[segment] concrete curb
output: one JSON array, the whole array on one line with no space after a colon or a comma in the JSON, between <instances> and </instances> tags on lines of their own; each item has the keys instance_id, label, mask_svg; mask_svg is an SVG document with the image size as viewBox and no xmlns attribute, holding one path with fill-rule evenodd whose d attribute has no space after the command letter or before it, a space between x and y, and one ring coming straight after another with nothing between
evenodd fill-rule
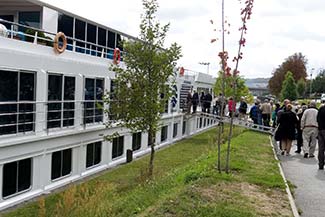
<instances>
[{"instance_id":1,"label":"concrete curb","mask_svg":"<svg viewBox=\"0 0 325 217\"><path fill-rule=\"evenodd\" d=\"M280 162L278 156L277 158L276 150L274 146L271 135L269 138L270 140L270 144L272 148L274 154L274 158L278 161L278 165L280 172L281 175L284 181L286 188L286 190L290 204L292 212L294 217L300 217L298 210L293 197L292 193L289 188L287 180L285 176Z\"/></svg>"}]
</instances>

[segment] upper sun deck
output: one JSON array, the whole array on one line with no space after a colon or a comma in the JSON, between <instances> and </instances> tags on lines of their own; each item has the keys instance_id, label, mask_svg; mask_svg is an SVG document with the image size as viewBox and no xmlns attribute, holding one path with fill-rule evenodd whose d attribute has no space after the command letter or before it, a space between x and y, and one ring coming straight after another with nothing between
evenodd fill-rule
<instances>
[{"instance_id":1,"label":"upper sun deck","mask_svg":"<svg viewBox=\"0 0 325 217\"><path fill-rule=\"evenodd\" d=\"M5 33L2 32L2 36L5 36L9 38L48 46L53 46L53 40L57 32L63 32L67 38L67 50L74 52L111 59L113 59L113 53L115 48L119 48L123 52L122 40L137 40L137 38L131 36L113 29L94 22L68 12L37 0L0 0L0 23L6 27Z\"/></svg>"}]
</instances>

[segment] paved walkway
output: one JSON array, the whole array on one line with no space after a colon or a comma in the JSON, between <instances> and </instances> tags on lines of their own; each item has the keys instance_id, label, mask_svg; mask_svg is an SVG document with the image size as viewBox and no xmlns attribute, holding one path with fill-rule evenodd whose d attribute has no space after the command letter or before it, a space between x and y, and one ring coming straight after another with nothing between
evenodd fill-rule
<instances>
[{"instance_id":1,"label":"paved walkway","mask_svg":"<svg viewBox=\"0 0 325 217\"><path fill-rule=\"evenodd\" d=\"M287 179L297 187L294 192L294 196L296 204L298 209L302 211L301 217L325 217L325 172L322 170L318 170L317 151L316 149L315 158L303 158L303 154L298 154L294 153L297 147L293 145L290 156L286 156L278 155L282 165L284 173Z\"/></svg>"}]
</instances>

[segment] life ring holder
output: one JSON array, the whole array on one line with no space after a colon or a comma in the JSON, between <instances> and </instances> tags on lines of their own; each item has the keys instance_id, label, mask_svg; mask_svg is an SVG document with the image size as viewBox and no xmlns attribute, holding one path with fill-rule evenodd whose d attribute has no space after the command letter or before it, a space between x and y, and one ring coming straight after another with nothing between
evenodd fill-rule
<instances>
[{"instance_id":1,"label":"life ring holder","mask_svg":"<svg viewBox=\"0 0 325 217\"><path fill-rule=\"evenodd\" d=\"M115 48L114 50L113 59L113 63L115 64L119 64L120 62L121 57L121 53L119 48Z\"/></svg>"},{"instance_id":2,"label":"life ring holder","mask_svg":"<svg viewBox=\"0 0 325 217\"><path fill-rule=\"evenodd\" d=\"M64 33L62 32L58 32L55 37L54 40L54 45L53 43L54 49L55 51L60 54L64 52L66 50L67 46L67 39ZM59 43L59 39L61 38L63 42L63 44L60 48Z\"/></svg>"}]
</instances>

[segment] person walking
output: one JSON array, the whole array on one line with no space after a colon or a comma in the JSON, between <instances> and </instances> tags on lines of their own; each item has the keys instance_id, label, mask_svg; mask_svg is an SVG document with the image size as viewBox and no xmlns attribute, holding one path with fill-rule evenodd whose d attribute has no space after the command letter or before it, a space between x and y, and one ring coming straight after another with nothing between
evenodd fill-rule
<instances>
[{"instance_id":1,"label":"person walking","mask_svg":"<svg viewBox=\"0 0 325 217\"><path fill-rule=\"evenodd\" d=\"M239 118L240 120L244 120L246 123L247 119L247 104L244 97L241 97L239 109Z\"/></svg>"},{"instance_id":2,"label":"person walking","mask_svg":"<svg viewBox=\"0 0 325 217\"><path fill-rule=\"evenodd\" d=\"M277 114L280 109L281 109L280 107L280 103L276 102L278 103L275 103L275 108L272 113L272 127L275 128L276 128L277 124Z\"/></svg>"},{"instance_id":3,"label":"person walking","mask_svg":"<svg viewBox=\"0 0 325 217\"><path fill-rule=\"evenodd\" d=\"M228 101L228 105L229 117L233 117L231 116L235 115L236 107L235 103L232 97L230 97Z\"/></svg>"},{"instance_id":4,"label":"person walking","mask_svg":"<svg viewBox=\"0 0 325 217\"><path fill-rule=\"evenodd\" d=\"M262 104L260 109L262 114L263 124L265 126L269 127L270 125L270 121L272 110L272 108L271 104L270 104L268 99L265 99L264 103Z\"/></svg>"},{"instance_id":5,"label":"person walking","mask_svg":"<svg viewBox=\"0 0 325 217\"><path fill-rule=\"evenodd\" d=\"M298 111L297 114L298 119L297 136L297 150L294 152L300 154L301 152L301 150L303 146L303 141L301 125L301 121L304 111L308 108L307 105L304 104Z\"/></svg>"},{"instance_id":6,"label":"person walking","mask_svg":"<svg viewBox=\"0 0 325 217\"><path fill-rule=\"evenodd\" d=\"M212 100L213 108L213 110L212 114L217 115L219 115L220 109L219 99L220 98L216 97Z\"/></svg>"},{"instance_id":7,"label":"person walking","mask_svg":"<svg viewBox=\"0 0 325 217\"><path fill-rule=\"evenodd\" d=\"M277 113L277 125L279 125L279 118L281 115L281 114L285 112L287 108L287 105L290 104L290 100L289 99L285 99L283 102L283 104L280 109ZM276 140L279 141L279 147L281 151L282 149L281 140Z\"/></svg>"},{"instance_id":8,"label":"person walking","mask_svg":"<svg viewBox=\"0 0 325 217\"><path fill-rule=\"evenodd\" d=\"M199 99L199 106L201 107L201 111L204 112L205 112L205 93L203 92L201 92L201 95Z\"/></svg>"},{"instance_id":9,"label":"person walking","mask_svg":"<svg viewBox=\"0 0 325 217\"><path fill-rule=\"evenodd\" d=\"M205 96L205 100L204 102L205 106L204 104L205 111L206 113L210 113L211 104L212 100L212 95L208 92Z\"/></svg>"},{"instance_id":10,"label":"person walking","mask_svg":"<svg viewBox=\"0 0 325 217\"><path fill-rule=\"evenodd\" d=\"M318 133L318 143L319 149L318 153L319 169L322 170L324 169L325 159L324 160L325 144L325 107L323 104L319 109L317 117L318 127L319 132Z\"/></svg>"},{"instance_id":11,"label":"person walking","mask_svg":"<svg viewBox=\"0 0 325 217\"><path fill-rule=\"evenodd\" d=\"M196 113L198 102L199 104L199 98L198 94L194 89L194 95L193 93L192 99L193 113Z\"/></svg>"},{"instance_id":12,"label":"person walking","mask_svg":"<svg viewBox=\"0 0 325 217\"><path fill-rule=\"evenodd\" d=\"M276 135L276 140L280 141L281 143L280 147L282 151L281 154L283 155L286 153L287 156L290 155L291 145L292 147L292 142L295 138L295 131L297 126L298 120L296 115L292 110L292 106L291 104L287 104L285 110L279 115L278 120L279 125L278 128Z\"/></svg>"},{"instance_id":13,"label":"person walking","mask_svg":"<svg viewBox=\"0 0 325 217\"><path fill-rule=\"evenodd\" d=\"M254 128L258 127L256 126L259 125L259 119L258 121L260 114L259 103L257 100L254 105L250 110L249 115L251 119L252 119L254 124Z\"/></svg>"},{"instance_id":14,"label":"person walking","mask_svg":"<svg viewBox=\"0 0 325 217\"><path fill-rule=\"evenodd\" d=\"M303 140L303 144L304 158L309 158L307 157L313 158L316 146L316 139L318 132L318 124L317 119L318 111L316 108L316 103L315 101L311 101L309 105L309 108L305 110L301 119L301 125Z\"/></svg>"}]
</instances>

